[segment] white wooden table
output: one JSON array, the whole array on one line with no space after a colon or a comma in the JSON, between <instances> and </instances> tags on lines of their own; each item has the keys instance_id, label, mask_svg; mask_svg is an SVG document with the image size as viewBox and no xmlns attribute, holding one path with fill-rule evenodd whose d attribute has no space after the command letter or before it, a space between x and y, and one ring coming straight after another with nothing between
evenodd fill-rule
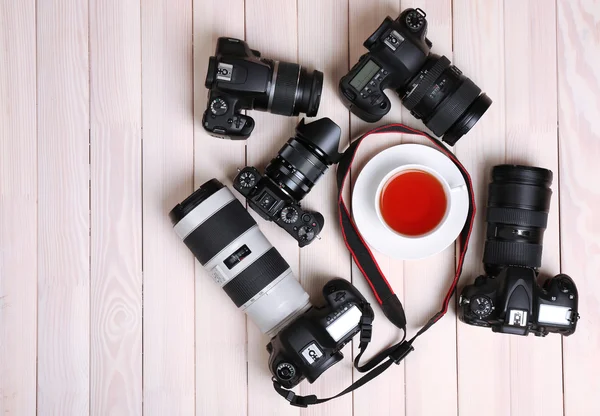
<instances>
[{"instance_id":1,"label":"white wooden table","mask_svg":"<svg viewBox=\"0 0 600 416\"><path fill-rule=\"evenodd\" d=\"M223 416L266 415L600 415L600 369L600 186L600 2L596 0L400 0L297 0L5 0L0 3L0 415L182 415ZM393 17L410 5L427 11L434 53L445 54L495 101L490 109L454 150L473 175L480 210L462 284L482 272L483 214L490 167L507 161L551 168L555 173L550 221L544 243L543 273L570 273L579 287L581 320L575 335L566 339L552 334L546 338L504 336L457 322L454 310L420 340L407 360L354 394L305 411L291 407L272 391L265 348L267 340L210 280L172 230L166 213L205 180L215 177L230 184L236 168L248 164L263 168L293 131L298 119L252 111L257 127L248 142L221 141L205 134L200 122L206 103L204 80L208 60L220 35L244 38L267 57L301 63L326 73L319 117L328 116L342 127L344 144L371 126L350 115L337 96L337 81L365 50L361 44L388 14ZM262 230L285 257L310 295L318 295L324 282L335 276L350 279L372 300L364 279L351 263L336 224L334 172L329 172L304 201L305 207L322 211L327 222L321 240L301 250L279 227L258 220ZM436 311L454 269L454 248L422 261L400 262L379 256L381 265L406 307L410 335ZM346 360L327 371L313 386L303 382L298 391L326 396L338 392L359 376L351 367L352 348L345 348ZM371 140L358 158L356 173L370 156L392 144L417 140L393 135ZM377 309L372 354L399 335ZM420 127L394 97L392 111L379 123L400 121Z\"/></svg>"}]
</instances>

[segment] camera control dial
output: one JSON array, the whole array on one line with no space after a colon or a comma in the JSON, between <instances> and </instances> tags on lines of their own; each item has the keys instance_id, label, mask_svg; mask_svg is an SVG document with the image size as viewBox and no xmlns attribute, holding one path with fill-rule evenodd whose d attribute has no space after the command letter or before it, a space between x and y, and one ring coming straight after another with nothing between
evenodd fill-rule
<instances>
[{"instance_id":1,"label":"camera control dial","mask_svg":"<svg viewBox=\"0 0 600 416\"><path fill-rule=\"evenodd\" d=\"M424 24L425 20L424 18L424 14L420 13L419 9L410 11L406 16L405 19L406 24L410 30L415 32L420 30Z\"/></svg>"},{"instance_id":2,"label":"camera control dial","mask_svg":"<svg viewBox=\"0 0 600 416\"><path fill-rule=\"evenodd\" d=\"M297 210L293 207L292 206L288 206L283 208L280 213L280 217L284 222L288 224L292 224L296 222L298 220L299 214Z\"/></svg>"},{"instance_id":3,"label":"camera control dial","mask_svg":"<svg viewBox=\"0 0 600 416\"><path fill-rule=\"evenodd\" d=\"M282 362L277 366L276 370L276 374L279 379L286 381L290 380L295 376L296 372L295 367L292 365L286 362Z\"/></svg>"},{"instance_id":4,"label":"camera control dial","mask_svg":"<svg viewBox=\"0 0 600 416\"><path fill-rule=\"evenodd\" d=\"M212 114L216 116L220 116L226 114L228 110L228 106L226 102L221 98L218 98L218 97L213 99L210 103L210 109Z\"/></svg>"},{"instance_id":5,"label":"camera control dial","mask_svg":"<svg viewBox=\"0 0 600 416\"><path fill-rule=\"evenodd\" d=\"M486 296L479 295L470 299L469 305L471 310L478 318L482 319L487 317L491 314L493 309L493 305L491 299Z\"/></svg>"},{"instance_id":6,"label":"camera control dial","mask_svg":"<svg viewBox=\"0 0 600 416\"><path fill-rule=\"evenodd\" d=\"M245 171L247 172L242 172L239 176L238 181L241 187L244 188L249 188L253 187L256 183L256 177L257 176L250 172Z\"/></svg>"},{"instance_id":7,"label":"camera control dial","mask_svg":"<svg viewBox=\"0 0 600 416\"><path fill-rule=\"evenodd\" d=\"M310 241L314 238L315 234L314 229L309 226L303 226L299 228L298 233L298 237L299 237L301 241Z\"/></svg>"}]
</instances>

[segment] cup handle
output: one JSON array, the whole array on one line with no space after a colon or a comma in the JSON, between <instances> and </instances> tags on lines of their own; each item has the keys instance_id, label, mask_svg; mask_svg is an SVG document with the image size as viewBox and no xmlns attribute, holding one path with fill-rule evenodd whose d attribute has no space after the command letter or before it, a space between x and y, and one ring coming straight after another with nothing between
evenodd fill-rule
<instances>
[{"instance_id":1,"label":"cup handle","mask_svg":"<svg viewBox=\"0 0 600 416\"><path fill-rule=\"evenodd\" d=\"M461 192L467 189L466 183L461 185L457 186L450 189L451 194L452 193L456 193Z\"/></svg>"}]
</instances>

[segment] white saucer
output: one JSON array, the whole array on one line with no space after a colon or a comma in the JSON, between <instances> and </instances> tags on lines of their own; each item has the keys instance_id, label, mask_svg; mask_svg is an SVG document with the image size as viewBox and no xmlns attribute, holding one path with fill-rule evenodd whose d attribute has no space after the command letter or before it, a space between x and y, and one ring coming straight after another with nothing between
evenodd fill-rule
<instances>
[{"instance_id":1,"label":"white saucer","mask_svg":"<svg viewBox=\"0 0 600 416\"><path fill-rule=\"evenodd\" d=\"M362 170L356 181L352 197L352 210L355 223L366 242L374 249L393 258L404 260L411 259L420 259L439 253L455 241L463 228L468 214L469 205L468 196L465 180L459 170L448 157L434 148L417 144L404 144L389 148L379 153L368 162ZM451 193L450 207L446 221L441 224L437 230L426 236L414 238L400 236L384 226L378 218L374 202L378 186L388 172L404 164L420 164L432 168L445 178L451 188L462 188L455 192Z\"/></svg>"}]
</instances>

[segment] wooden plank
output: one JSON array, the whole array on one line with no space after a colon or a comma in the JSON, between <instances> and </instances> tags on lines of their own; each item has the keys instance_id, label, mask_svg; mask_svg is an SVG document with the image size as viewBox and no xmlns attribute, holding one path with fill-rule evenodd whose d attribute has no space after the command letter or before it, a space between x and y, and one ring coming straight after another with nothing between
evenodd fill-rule
<instances>
[{"instance_id":1,"label":"wooden plank","mask_svg":"<svg viewBox=\"0 0 600 416\"><path fill-rule=\"evenodd\" d=\"M91 219L90 372L90 413L99 415L114 414L142 415L142 216L141 127L140 8L139 1L105 1L91 0L90 5L90 105Z\"/></svg>"},{"instance_id":2,"label":"wooden plank","mask_svg":"<svg viewBox=\"0 0 600 416\"><path fill-rule=\"evenodd\" d=\"M385 373L353 393L353 406L355 415L366 415L373 413L373 403L377 403L377 410L383 414L405 415L405 363L403 362L397 367L393 367ZM400 12L399 0L380 0L369 2L349 0L349 62L347 68L355 64L361 55L367 52L362 43L377 29L386 16L396 18ZM372 305L375 315L372 341L362 361L367 360L384 348L398 341L401 333L383 314L368 284L358 268L352 262L352 282ZM384 149L401 143L400 136L392 134L375 136L362 144L355 158L351 173L351 179L353 184L368 160ZM401 104L397 94L388 93L392 106L391 110L380 122L372 124L363 121L354 115L350 115L350 141L354 140L366 131L380 125L400 121L402 116ZM393 259L374 251L375 256L380 267L401 301L404 302L404 269L402 261ZM354 369L354 381L364 375ZM358 342L353 342L354 356L358 353Z\"/></svg>"},{"instance_id":3,"label":"wooden plank","mask_svg":"<svg viewBox=\"0 0 600 416\"><path fill-rule=\"evenodd\" d=\"M418 414L457 415L457 395L456 322L455 309L449 308L446 316L414 344L416 350L406 360L405 369L406 415ZM455 245L453 244L442 252L422 260L404 262L404 294L409 336L414 335L440 308L455 272ZM426 11L428 24L427 36L433 44L431 54L444 55L452 61L453 57L452 44L452 0L431 0L427 1L401 0L402 9L419 7ZM426 127L403 107L402 119L405 124L426 131ZM431 141L414 136L403 136L403 143L417 143L431 146ZM431 400L431 391L436 391L436 400Z\"/></svg>"},{"instance_id":4,"label":"wooden plank","mask_svg":"<svg viewBox=\"0 0 600 416\"><path fill-rule=\"evenodd\" d=\"M246 0L246 39L252 49L257 49L266 58L294 63L298 62L297 49L297 15L296 0ZM292 406L273 391L270 373L268 367L268 354L264 348L270 339L259 331L250 321L248 327L248 415L299 415L299 409ZM295 127L298 121L297 117L288 117L251 110L248 114L255 119L255 129L247 144L247 164L257 167L261 172L289 137L293 136ZM273 223L268 223L252 212L262 231L290 265L296 277L300 276L299 248L295 240Z\"/></svg>"},{"instance_id":5,"label":"wooden plank","mask_svg":"<svg viewBox=\"0 0 600 416\"><path fill-rule=\"evenodd\" d=\"M598 2L589 0L569 1L559 0L557 9L558 41L558 82L560 165L559 177L560 183L561 269L575 280L579 294L579 309L581 317L575 334L563 340L565 415L571 416L600 414L600 404L595 398L600 389L598 350L600 345L600 333L597 328L600 317L600 284L597 277L600 271L598 237L600 230L597 209L600 199L600 191L594 179L600 175L600 135L596 124L600 113L600 79L598 69L598 56L600 52L600 8Z\"/></svg>"},{"instance_id":6,"label":"wooden plank","mask_svg":"<svg viewBox=\"0 0 600 416\"><path fill-rule=\"evenodd\" d=\"M196 415L218 414L245 415L247 411L247 386L246 317L233 303L224 292L196 262ZM194 2L194 65L195 171L195 187L214 177L230 187L237 168L245 165L245 141L234 141L218 139L208 135L201 125L202 115L207 105L207 91L204 85L209 57L214 55L217 38L221 36L244 38L244 2L240 0Z\"/></svg>"},{"instance_id":7,"label":"wooden plank","mask_svg":"<svg viewBox=\"0 0 600 416\"><path fill-rule=\"evenodd\" d=\"M193 139L192 6L189 1L148 0L141 5L142 55L143 185L143 252L144 288L143 307L144 313L143 336L143 411L144 415L181 414L192 414L195 408L194 349L194 267L193 256L173 231L167 213L193 191L194 144Z\"/></svg>"},{"instance_id":8,"label":"wooden plank","mask_svg":"<svg viewBox=\"0 0 600 416\"><path fill-rule=\"evenodd\" d=\"M89 307L90 252L89 221L89 93L88 49L88 3L70 0L37 2L38 129L38 337L38 414L83 415L89 412Z\"/></svg>"},{"instance_id":9,"label":"wooden plank","mask_svg":"<svg viewBox=\"0 0 600 416\"><path fill-rule=\"evenodd\" d=\"M504 31L505 35L506 121L506 162L544 167L553 171L555 175L548 227L544 236L543 257L541 272L542 280L558 273L560 268L558 203L559 199L556 94L556 66L547 64L556 60L556 23L555 5L544 2L521 2L517 0L505 0L504 14L511 17L505 21ZM562 352L560 336L551 335L546 338L510 336L510 402L512 415L563 415L562 382Z\"/></svg>"},{"instance_id":10,"label":"wooden plank","mask_svg":"<svg viewBox=\"0 0 600 416\"><path fill-rule=\"evenodd\" d=\"M31 415L36 413L37 294L37 162L36 109L36 13L34 1L2 2L0 6L0 65L3 69L0 73L0 346L0 414Z\"/></svg>"},{"instance_id":11,"label":"wooden plank","mask_svg":"<svg viewBox=\"0 0 600 416\"><path fill-rule=\"evenodd\" d=\"M473 129L456 144L455 151L471 175L478 207L477 216L459 290L483 271L482 261L485 223L485 208L491 167L505 161L505 141L504 18L503 2L499 0L482 2L476 5L466 0L453 0L453 63L487 93L494 103ZM510 413L510 337L495 334L488 330L464 324L459 322L457 327L458 361L458 407L460 415L475 415L486 409L486 414L503 416ZM484 382L474 382L483 376Z\"/></svg>"},{"instance_id":12,"label":"wooden plank","mask_svg":"<svg viewBox=\"0 0 600 416\"><path fill-rule=\"evenodd\" d=\"M338 96L338 81L348 70L348 0L327 1L311 0L298 2L298 62L306 66L309 70L316 69L324 72L324 82L319 110L316 119L328 117L340 126L342 130L340 150L347 148L349 137L349 113ZM334 165L303 200L303 208L320 212L325 217L325 226L320 235L321 239L314 242L300 250L300 281L315 303L323 304L322 289L326 282L333 278L342 278L351 280L351 259L343 241L338 219L338 209L335 200L337 189ZM351 384L353 379L352 348L348 347L343 350L346 359L327 370L312 386L304 382L299 389L302 395L315 394L319 397L329 397L338 393ZM310 408L307 414L316 415L347 415L352 413L353 407L352 395L347 396Z\"/></svg>"}]
</instances>

